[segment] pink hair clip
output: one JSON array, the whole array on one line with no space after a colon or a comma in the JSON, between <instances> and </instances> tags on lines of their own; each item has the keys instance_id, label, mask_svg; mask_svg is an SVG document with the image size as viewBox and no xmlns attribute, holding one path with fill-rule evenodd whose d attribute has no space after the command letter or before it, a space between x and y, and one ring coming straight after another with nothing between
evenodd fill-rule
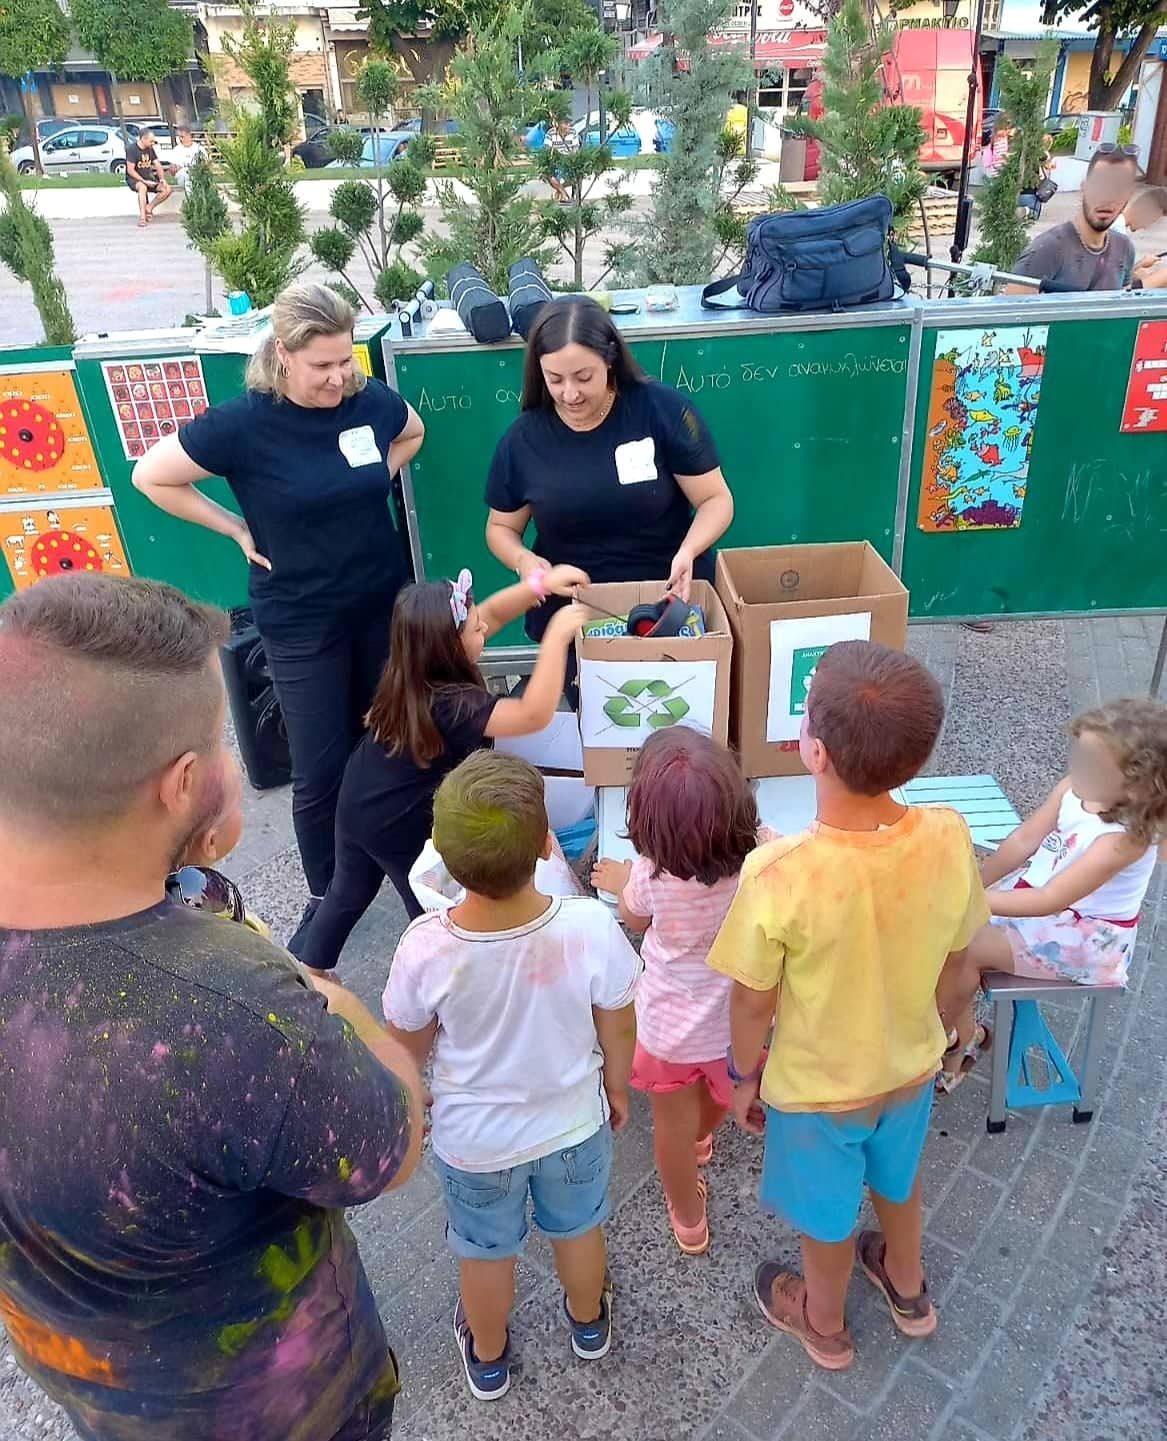
<instances>
[{"instance_id":1,"label":"pink hair clip","mask_svg":"<svg viewBox=\"0 0 1167 1441\"><path fill-rule=\"evenodd\" d=\"M460 572L456 581L451 582L452 590L450 601L451 610L456 629L460 629L468 620L470 599L473 586L473 578L470 570L464 567Z\"/></svg>"}]
</instances>

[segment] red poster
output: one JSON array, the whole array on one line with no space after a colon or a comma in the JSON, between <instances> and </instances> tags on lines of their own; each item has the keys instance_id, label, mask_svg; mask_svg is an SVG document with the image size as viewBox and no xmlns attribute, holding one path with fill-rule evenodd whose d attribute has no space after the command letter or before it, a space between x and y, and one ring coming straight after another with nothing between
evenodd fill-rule
<instances>
[{"instance_id":1,"label":"red poster","mask_svg":"<svg viewBox=\"0 0 1167 1441\"><path fill-rule=\"evenodd\" d=\"M1167 432L1167 321L1149 321L1139 324L1120 431L1125 432Z\"/></svg>"}]
</instances>

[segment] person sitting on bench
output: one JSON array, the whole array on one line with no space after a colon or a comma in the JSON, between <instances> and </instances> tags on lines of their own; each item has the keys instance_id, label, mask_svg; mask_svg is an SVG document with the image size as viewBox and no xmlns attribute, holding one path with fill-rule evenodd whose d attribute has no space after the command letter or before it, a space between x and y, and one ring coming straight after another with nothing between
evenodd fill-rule
<instances>
[{"instance_id":1,"label":"person sitting on bench","mask_svg":"<svg viewBox=\"0 0 1167 1441\"><path fill-rule=\"evenodd\" d=\"M155 210L172 195L173 190L166 180L162 163L156 151L154 135L148 128L139 132L138 141L129 143L126 150L126 183L137 195L140 215L138 227L145 227L153 217Z\"/></svg>"},{"instance_id":2,"label":"person sitting on bench","mask_svg":"<svg viewBox=\"0 0 1167 1441\"><path fill-rule=\"evenodd\" d=\"M956 1030L956 1043L945 1055L946 1090L968 1069L966 1050L974 1040L973 1001L983 974L989 970L1097 986L1125 986L1140 913L1159 851L1167 855L1167 704L1145 699L1119 699L1082 714L1071 723L1070 773L1030 818L1021 824L981 866L993 919L973 939L962 967L943 977L938 999L944 1023Z\"/></svg>"}]
</instances>

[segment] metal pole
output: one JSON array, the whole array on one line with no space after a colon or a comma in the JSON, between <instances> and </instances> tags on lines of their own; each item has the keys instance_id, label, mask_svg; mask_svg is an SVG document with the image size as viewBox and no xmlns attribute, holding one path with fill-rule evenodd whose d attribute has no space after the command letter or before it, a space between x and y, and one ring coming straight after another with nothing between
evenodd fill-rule
<instances>
[{"instance_id":1,"label":"metal pole","mask_svg":"<svg viewBox=\"0 0 1167 1441\"><path fill-rule=\"evenodd\" d=\"M747 98L746 139L745 154L747 159L754 155L754 131L757 112L758 81L756 67L756 60L759 0L751 0L749 43L750 80Z\"/></svg>"},{"instance_id":2,"label":"metal pole","mask_svg":"<svg viewBox=\"0 0 1167 1441\"><path fill-rule=\"evenodd\" d=\"M1150 692L1151 698L1156 698L1159 694L1165 663L1167 659L1167 617L1165 617L1152 673Z\"/></svg>"},{"instance_id":3,"label":"metal pole","mask_svg":"<svg viewBox=\"0 0 1167 1441\"><path fill-rule=\"evenodd\" d=\"M985 0L977 0L977 4L965 121L965 131L958 191L957 217L953 244L949 253L953 262L960 262L967 247L971 225L972 205L968 192L974 124L976 117L976 99L980 84L980 46L983 28Z\"/></svg>"}]
</instances>

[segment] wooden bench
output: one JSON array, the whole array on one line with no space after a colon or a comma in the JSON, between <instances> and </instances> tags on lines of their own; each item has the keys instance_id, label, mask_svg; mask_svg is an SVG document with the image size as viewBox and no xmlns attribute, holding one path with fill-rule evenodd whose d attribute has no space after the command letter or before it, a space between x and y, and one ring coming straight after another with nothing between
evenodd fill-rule
<instances>
[{"instance_id":1,"label":"wooden bench","mask_svg":"<svg viewBox=\"0 0 1167 1441\"><path fill-rule=\"evenodd\" d=\"M461 152L458 147L443 145L436 145L434 153L433 170L441 170L459 166L461 162Z\"/></svg>"}]
</instances>

